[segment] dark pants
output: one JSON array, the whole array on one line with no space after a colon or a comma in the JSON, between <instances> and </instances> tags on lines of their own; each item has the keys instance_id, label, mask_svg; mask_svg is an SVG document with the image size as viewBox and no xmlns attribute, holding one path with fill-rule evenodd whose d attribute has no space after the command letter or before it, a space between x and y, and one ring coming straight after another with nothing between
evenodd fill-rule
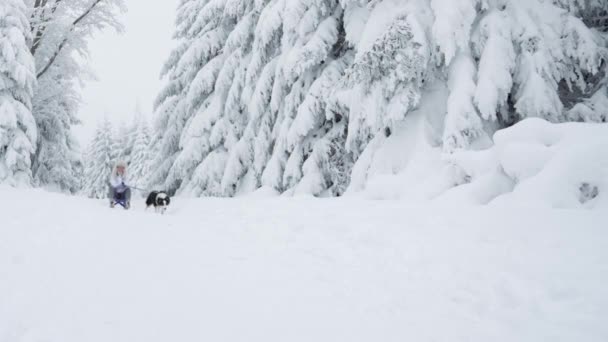
<instances>
[{"instance_id":1,"label":"dark pants","mask_svg":"<svg viewBox=\"0 0 608 342\"><path fill-rule=\"evenodd\" d=\"M129 188L122 192L117 192L115 188L110 185L109 188L109 196L110 200L123 200L126 202L130 202L131 196L131 189Z\"/></svg>"}]
</instances>

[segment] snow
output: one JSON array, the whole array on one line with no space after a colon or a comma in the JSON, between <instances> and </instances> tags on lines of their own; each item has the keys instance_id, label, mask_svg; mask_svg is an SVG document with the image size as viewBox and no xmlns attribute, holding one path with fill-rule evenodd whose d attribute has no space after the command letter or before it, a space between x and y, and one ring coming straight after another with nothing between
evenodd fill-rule
<instances>
[{"instance_id":1,"label":"snow","mask_svg":"<svg viewBox=\"0 0 608 342\"><path fill-rule=\"evenodd\" d=\"M30 186L32 182L31 161L37 142L38 130L31 109L31 101L33 89L36 84L34 60L29 52L28 44L31 38L27 21L27 9L23 2L15 1L1 1L0 6L0 183L16 186Z\"/></svg>"},{"instance_id":2,"label":"snow","mask_svg":"<svg viewBox=\"0 0 608 342\"><path fill-rule=\"evenodd\" d=\"M606 122L608 49L603 25L597 22L606 9L605 0L584 1L578 0L372 0L187 0L178 9L175 37L178 46L169 56L165 70L166 88L159 94L153 144L159 148L151 167L150 185L166 189L171 192L232 197L267 186L283 194L303 194L324 197L376 188L375 198L435 198L471 177L440 162L446 153L491 148L494 133L527 118L541 118L555 123L569 121ZM497 174L485 177L492 193L483 193L484 186L474 186L481 192L468 199L475 203L486 203L513 187L510 180ZM413 167L436 178L423 183L397 176ZM442 109L430 118L423 102L432 97ZM432 135L427 146L419 142L419 130L419 120ZM421 111L426 120L410 119L416 111ZM436 96L437 88L446 88L447 94ZM214 169L209 175L196 171ZM426 157L419 148L433 155ZM494 187L491 178L501 183Z\"/></svg>"},{"instance_id":3,"label":"snow","mask_svg":"<svg viewBox=\"0 0 608 342\"><path fill-rule=\"evenodd\" d=\"M497 131L494 135L490 147L479 150L462 150L449 154L442 153L441 148L433 146L437 132L427 129L433 126L433 116L441 110L438 99L445 96L445 89L437 87L423 99L420 108L408 115L403 123L389 138L372 141L354 168L348 194L371 199L399 199L413 203L433 201L447 205L473 205L516 206L605 210L608 205L608 124L590 123L567 123L553 124L545 120L534 118L526 119L511 127Z\"/></svg>"},{"instance_id":4,"label":"snow","mask_svg":"<svg viewBox=\"0 0 608 342\"><path fill-rule=\"evenodd\" d=\"M80 65L93 30L120 26L115 15L124 7L121 0L88 7L83 26L74 32L72 25L86 1L35 3L26 17L23 2L1 0L0 5L0 165L0 287L0 342L314 341L608 341L608 232L608 114L607 31L599 16L608 9L604 1L558 0L181 0L176 19L175 46L163 70L166 83L155 104L156 118L152 136L135 124L114 140L110 123L105 121L87 152L85 166L69 126L77 124L78 82L90 76L86 63ZM178 193L167 215L144 212L141 198L131 211L109 209L107 201L8 187L21 182L50 189L105 198L107 173L119 157L128 161L132 185ZM234 199L185 197L230 196ZM56 55L59 44L67 49Z\"/></svg>"},{"instance_id":5,"label":"snow","mask_svg":"<svg viewBox=\"0 0 608 342\"><path fill-rule=\"evenodd\" d=\"M329 199L291 198L174 199L167 216L143 211L143 203L136 203L134 210L108 209L105 202L32 190L18 190L2 187L0 201L4 217L0 230L0 340L13 342L40 341L50 342L215 341L603 341L608 339L608 242L608 213L599 211L539 209L522 209L516 213L505 207L416 206L397 201L371 201L354 198Z\"/></svg>"},{"instance_id":6,"label":"snow","mask_svg":"<svg viewBox=\"0 0 608 342\"><path fill-rule=\"evenodd\" d=\"M444 168L445 164L441 159L440 148L434 147L440 142L443 129L441 125L446 108L447 88L443 83L436 82L422 99L418 109L408 114L404 120L382 144L373 141L359 159L352 173L349 194L360 193L367 198L378 199L395 199L400 198L414 201L427 200L445 189L435 190L428 183L436 184L441 182L435 179L438 172ZM374 147L376 152L370 155Z\"/></svg>"},{"instance_id":7,"label":"snow","mask_svg":"<svg viewBox=\"0 0 608 342\"><path fill-rule=\"evenodd\" d=\"M466 174L472 176L472 182L489 174L498 173L514 183L513 191L504 191L504 196L497 197L494 204L507 203L564 208L586 208L605 209L608 202L608 157L605 152L608 147L608 124L578 123L552 124L542 119L527 119L508 129L498 131L494 137L494 145L491 149L479 152L473 151L459 152L452 157L456 164L463 168Z\"/></svg>"}]
</instances>

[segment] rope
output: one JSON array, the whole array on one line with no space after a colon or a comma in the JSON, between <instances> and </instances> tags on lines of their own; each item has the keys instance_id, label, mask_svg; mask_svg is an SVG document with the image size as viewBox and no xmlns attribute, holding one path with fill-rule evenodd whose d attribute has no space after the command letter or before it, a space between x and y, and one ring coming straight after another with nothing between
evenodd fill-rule
<instances>
[{"instance_id":1,"label":"rope","mask_svg":"<svg viewBox=\"0 0 608 342\"><path fill-rule=\"evenodd\" d=\"M147 192L151 192L150 190L146 189L139 188L134 186L127 185L127 187L131 188L131 189Z\"/></svg>"}]
</instances>

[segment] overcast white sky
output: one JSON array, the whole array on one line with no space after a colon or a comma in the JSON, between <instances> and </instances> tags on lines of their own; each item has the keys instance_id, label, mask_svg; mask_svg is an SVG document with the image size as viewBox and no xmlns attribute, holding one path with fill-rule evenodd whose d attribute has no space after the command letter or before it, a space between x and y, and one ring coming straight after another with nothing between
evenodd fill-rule
<instances>
[{"instance_id":1,"label":"overcast white sky","mask_svg":"<svg viewBox=\"0 0 608 342\"><path fill-rule=\"evenodd\" d=\"M91 53L90 64L98 76L99 81L88 83L82 94L84 102L79 114L84 125L75 127L75 132L84 147L91 137L98 122L105 116L118 125L121 121L130 122L134 115L136 103L139 102L144 113L151 117L152 103L161 86L159 75L161 67L168 56L173 45L171 38L174 31L174 18L178 0L125 0L129 11L122 16L126 31L122 34L117 34L109 30L97 34L90 43Z\"/></svg>"}]
</instances>

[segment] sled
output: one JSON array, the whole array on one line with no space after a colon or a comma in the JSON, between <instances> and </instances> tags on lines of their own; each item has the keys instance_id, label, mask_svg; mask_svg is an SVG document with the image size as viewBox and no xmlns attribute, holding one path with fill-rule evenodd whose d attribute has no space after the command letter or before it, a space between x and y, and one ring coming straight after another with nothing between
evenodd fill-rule
<instances>
[{"instance_id":1,"label":"sled","mask_svg":"<svg viewBox=\"0 0 608 342\"><path fill-rule=\"evenodd\" d=\"M117 204L128 210L130 207L127 203L124 193L117 193L112 200L114 206L111 207L113 207Z\"/></svg>"}]
</instances>

